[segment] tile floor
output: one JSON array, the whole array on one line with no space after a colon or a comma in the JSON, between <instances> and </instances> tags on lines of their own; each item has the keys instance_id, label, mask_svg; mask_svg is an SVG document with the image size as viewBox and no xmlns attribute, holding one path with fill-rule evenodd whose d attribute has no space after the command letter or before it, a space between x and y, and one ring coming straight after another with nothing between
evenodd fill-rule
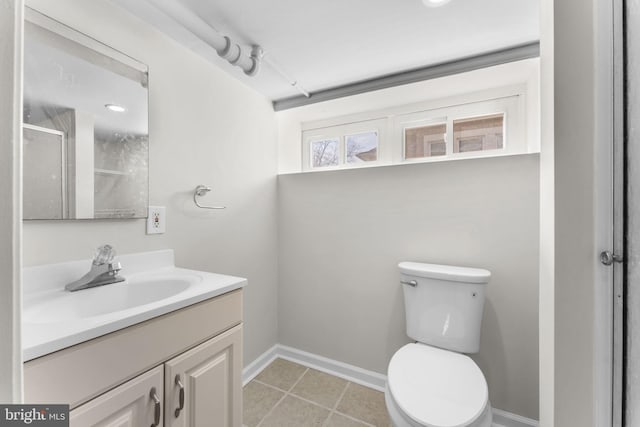
<instances>
[{"instance_id":1,"label":"tile floor","mask_svg":"<svg viewBox=\"0 0 640 427\"><path fill-rule=\"evenodd\" d=\"M391 424L386 410L383 393L307 367L282 359L278 358L267 367L253 380L243 388L243 422L246 427L319 427L390 427Z\"/></svg>"}]
</instances>

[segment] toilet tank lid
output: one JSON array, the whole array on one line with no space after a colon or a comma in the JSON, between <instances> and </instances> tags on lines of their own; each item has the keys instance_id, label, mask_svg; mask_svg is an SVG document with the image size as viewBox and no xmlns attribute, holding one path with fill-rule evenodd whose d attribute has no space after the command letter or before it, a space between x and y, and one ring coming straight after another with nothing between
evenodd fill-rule
<instances>
[{"instance_id":1,"label":"toilet tank lid","mask_svg":"<svg viewBox=\"0 0 640 427\"><path fill-rule=\"evenodd\" d=\"M491 276L491 272L485 269L433 264L422 263L418 262L402 262L398 264L401 273L414 276L438 279L450 281L472 283L488 283Z\"/></svg>"}]
</instances>

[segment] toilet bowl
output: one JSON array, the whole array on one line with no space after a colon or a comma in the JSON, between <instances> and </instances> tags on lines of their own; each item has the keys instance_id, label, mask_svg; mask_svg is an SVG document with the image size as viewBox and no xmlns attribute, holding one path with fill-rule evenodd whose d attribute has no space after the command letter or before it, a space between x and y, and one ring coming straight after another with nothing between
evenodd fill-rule
<instances>
[{"instance_id":1,"label":"toilet bowl","mask_svg":"<svg viewBox=\"0 0 640 427\"><path fill-rule=\"evenodd\" d=\"M401 348L393 355L388 368L385 402L394 427L491 427L492 415L487 383L481 370L467 354L478 352L486 285L491 275L489 271L482 269L410 262L402 262L399 266L405 303L407 335L417 341Z\"/></svg>"},{"instance_id":2,"label":"toilet bowl","mask_svg":"<svg viewBox=\"0 0 640 427\"><path fill-rule=\"evenodd\" d=\"M386 405L394 427L490 427L492 420L491 408L488 397L488 389L484 376L472 359L465 355L433 347L423 344L407 344L395 353L389 365L385 396Z\"/></svg>"}]
</instances>

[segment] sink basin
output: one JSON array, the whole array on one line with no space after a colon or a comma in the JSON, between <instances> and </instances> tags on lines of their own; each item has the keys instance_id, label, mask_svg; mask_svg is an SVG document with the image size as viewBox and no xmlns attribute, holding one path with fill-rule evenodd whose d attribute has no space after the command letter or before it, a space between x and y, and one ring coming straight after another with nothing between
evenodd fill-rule
<instances>
[{"instance_id":1,"label":"sink basin","mask_svg":"<svg viewBox=\"0 0 640 427\"><path fill-rule=\"evenodd\" d=\"M41 301L30 303L23 312L23 320L27 323L56 323L89 318L114 313L164 300L181 293L202 279L197 276L184 274L170 277L142 275L122 282L73 292L61 290L49 295Z\"/></svg>"},{"instance_id":2,"label":"sink basin","mask_svg":"<svg viewBox=\"0 0 640 427\"><path fill-rule=\"evenodd\" d=\"M236 290L245 286L247 282L245 278L175 267L173 250L159 250L118 256L118 260L123 266L121 273L126 281L72 292L64 290L65 285L85 274L92 261L88 259L23 268L23 285L22 340L24 361L28 361L97 337L108 334Z\"/></svg>"}]
</instances>

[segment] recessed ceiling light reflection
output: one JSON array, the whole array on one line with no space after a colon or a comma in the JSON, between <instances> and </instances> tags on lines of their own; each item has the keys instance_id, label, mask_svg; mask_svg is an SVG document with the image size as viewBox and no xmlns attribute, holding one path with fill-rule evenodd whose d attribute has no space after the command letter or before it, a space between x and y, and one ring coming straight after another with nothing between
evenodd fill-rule
<instances>
[{"instance_id":1,"label":"recessed ceiling light reflection","mask_svg":"<svg viewBox=\"0 0 640 427\"><path fill-rule=\"evenodd\" d=\"M106 108L111 111L115 112L122 113L126 111L126 108L122 106L115 104L105 104L105 108Z\"/></svg>"},{"instance_id":2,"label":"recessed ceiling light reflection","mask_svg":"<svg viewBox=\"0 0 640 427\"><path fill-rule=\"evenodd\" d=\"M439 7L449 3L450 0L422 0L423 4L428 7Z\"/></svg>"}]
</instances>

